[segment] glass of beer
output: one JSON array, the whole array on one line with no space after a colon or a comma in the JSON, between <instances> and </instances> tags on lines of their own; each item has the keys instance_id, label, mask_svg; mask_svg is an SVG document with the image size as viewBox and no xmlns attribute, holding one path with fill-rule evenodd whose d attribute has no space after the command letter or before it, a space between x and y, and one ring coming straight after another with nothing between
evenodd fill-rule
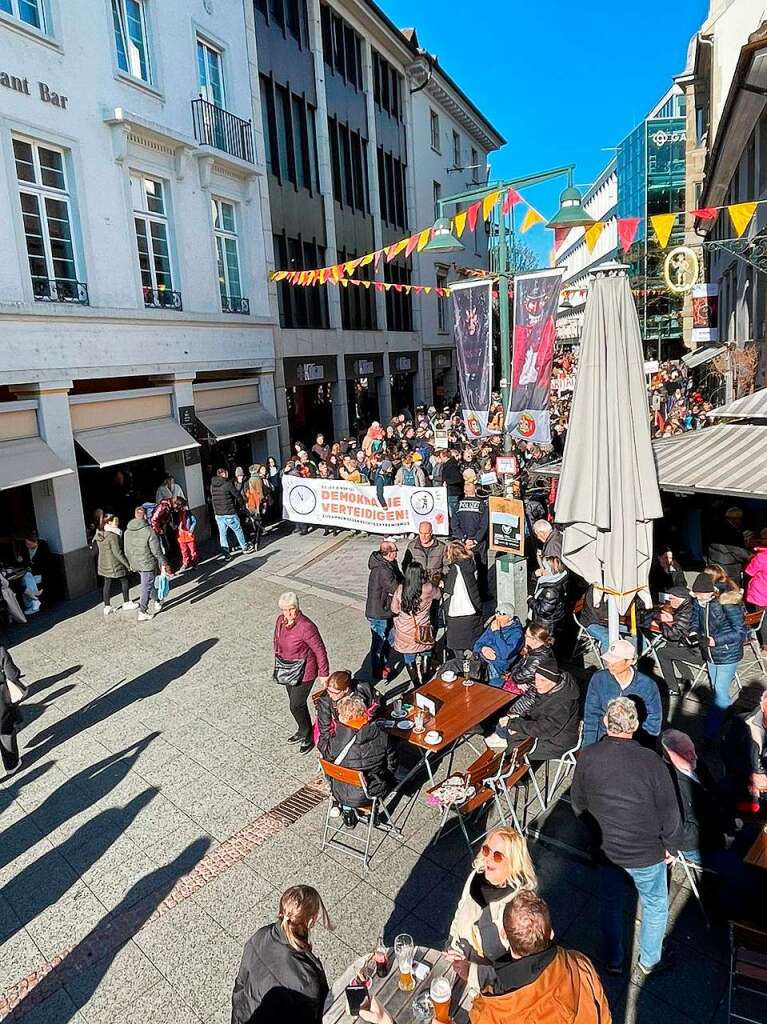
<instances>
[{"instance_id":1,"label":"glass of beer","mask_svg":"<svg viewBox=\"0 0 767 1024\"><path fill-rule=\"evenodd\" d=\"M413 973L413 964L415 948L412 937L407 934L400 934L394 940L394 952L399 966L399 989L403 991L412 991L415 987L415 979Z\"/></svg>"},{"instance_id":2,"label":"glass of beer","mask_svg":"<svg viewBox=\"0 0 767 1024\"><path fill-rule=\"evenodd\" d=\"M434 1010L434 1020L440 1024L449 1024L450 1018L449 1014L452 990L451 985L447 978L443 976L432 980L429 993Z\"/></svg>"}]
</instances>

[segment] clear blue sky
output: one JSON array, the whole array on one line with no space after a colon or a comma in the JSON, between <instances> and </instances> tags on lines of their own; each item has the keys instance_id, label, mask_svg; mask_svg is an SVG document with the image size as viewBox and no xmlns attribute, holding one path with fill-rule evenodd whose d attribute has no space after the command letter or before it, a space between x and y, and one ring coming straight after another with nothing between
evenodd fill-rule
<instances>
[{"instance_id":1,"label":"clear blue sky","mask_svg":"<svg viewBox=\"0 0 767 1024\"><path fill-rule=\"evenodd\" d=\"M580 4L557 0L506 0L506 4L469 4L455 0L377 0L398 27L415 26L421 46L438 56L440 63L507 140L506 146L491 158L493 178L515 177L575 162L577 185L588 184L596 177L616 146L671 85L672 76L684 70L688 42L707 14L709 0L639 0L629 4L616 0L581 0ZM547 218L555 212L564 178L535 187L523 193ZM536 250L547 255L553 234L537 226L526 237Z\"/></svg>"}]
</instances>

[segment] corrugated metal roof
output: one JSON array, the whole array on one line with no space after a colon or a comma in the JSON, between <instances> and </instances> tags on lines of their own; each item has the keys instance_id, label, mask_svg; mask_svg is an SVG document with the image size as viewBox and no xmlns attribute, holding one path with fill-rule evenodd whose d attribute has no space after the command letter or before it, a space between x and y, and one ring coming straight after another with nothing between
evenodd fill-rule
<instances>
[{"instance_id":1,"label":"corrugated metal roof","mask_svg":"<svg viewBox=\"0 0 767 1024\"><path fill-rule=\"evenodd\" d=\"M762 388L754 393L735 400L728 404L712 411L709 415L713 418L724 418L722 417L749 419L767 419L767 388Z\"/></svg>"},{"instance_id":2,"label":"corrugated metal roof","mask_svg":"<svg viewBox=\"0 0 767 1024\"><path fill-rule=\"evenodd\" d=\"M699 348L682 356L682 360L687 366L691 368L711 360L726 350L725 346L711 348L707 347Z\"/></svg>"},{"instance_id":3,"label":"corrugated metal roof","mask_svg":"<svg viewBox=\"0 0 767 1024\"><path fill-rule=\"evenodd\" d=\"M767 499L767 425L723 424L708 428L654 441L653 448L661 489L683 493L706 493Z\"/></svg>"}]
</instances>

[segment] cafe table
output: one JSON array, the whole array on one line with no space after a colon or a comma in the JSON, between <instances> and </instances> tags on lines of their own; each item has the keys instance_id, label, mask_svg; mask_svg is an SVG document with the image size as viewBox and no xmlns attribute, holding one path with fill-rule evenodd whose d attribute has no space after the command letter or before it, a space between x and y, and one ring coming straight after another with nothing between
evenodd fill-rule
<instances>
[{"instance_id":1,"label":"cafe table","mask_svg":"<svg viewBox=\"0 0 767 1024\"><path fill-rule=\"evenodd\" d=\"M476 681L470 686L464 686L463 676L458 675L455 680L448 682L439 675L407 696L414 704L405 719L394 719L390 716L390 735L416 748L420 756L413 768L399 784L399 789L422 768L426 769L430 782L434 785L433 763L442 755L449 751L451 756L470 731L491 716L500 712L514 700L514 694ZM415 734L412 728L405 732L397 726L400 721L413 722L419 709L415 705L415 698L419 693L440 702L436 715L425 717L423 733ZM425 737L432 730L440 734L439 742L433 744L427 743Z\"/></svg>"},{"instance_id":2,"label":"cafe table","mask_svg":"<svg viewBox=\"0 0 767 1024\"><path fill-rule=\"evenodd\" d=\"M756 839L750 848L744 859L745 863L751 866L767 870L767 825L763 825Z\"/></svg>"},{"instance_id":3,"label":"cafe table","mask_svg":"<svg viewBox=\"0 0 767 1024\"><path fill-rule=\"evenodd\" d=\"M429 967L429 972L423 980L417 981L414 989L406 993L398 988L399 972L393 951L389 948L389 969L385 978L373 976L369 991L388 1012L396 1024L414 1024L413 1000L423 993L428 992L432 981L453 969L443 952L417 945L414 960L415 964L424 963ZM372 951L368 956L360 957L334 983L326 999L322 1024L359 1024L360 1018L350 1016L347 1011L345 988L353 982L362 963L373 956ZM462 982L455 983L455 975L451 972L450 977L454 984L450 1013L452 1024L467 1024L469 1010L473 995Z\"/></svg>"}]
</instances>

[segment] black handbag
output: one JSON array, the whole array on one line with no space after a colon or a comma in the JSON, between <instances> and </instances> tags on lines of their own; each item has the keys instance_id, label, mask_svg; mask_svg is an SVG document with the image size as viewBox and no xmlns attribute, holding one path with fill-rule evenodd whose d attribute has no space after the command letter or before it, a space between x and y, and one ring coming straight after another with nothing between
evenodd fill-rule
<instances>
[{"instance_id":1,"label":"black handbag","mask_svg":"<svg viewBox=\"0 0 767 1024\"><path fill-rule=\"evenodd\" d=\"M275 655L275 660L273 674L274 681L280 685L290 687L295 686L303 682L303 678L306 666L306 659L289 660L281 658L279 655Z\"/></svg>"}]
</instances>

